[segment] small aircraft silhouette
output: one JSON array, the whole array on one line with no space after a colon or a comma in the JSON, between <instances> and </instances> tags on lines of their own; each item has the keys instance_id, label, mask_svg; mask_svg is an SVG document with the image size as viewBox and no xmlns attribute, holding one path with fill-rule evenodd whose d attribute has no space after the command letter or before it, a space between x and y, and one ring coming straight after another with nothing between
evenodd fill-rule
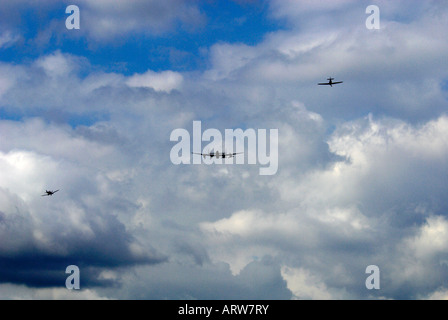
<instances>
[{"instance_id":1,"label":"small aircraft silhouette","mask_svg":"<svg viewBox=\"0 0 448 320\"><path fill-rule=\"evenodd\" d=\"M192 152L192 154L195 154L202 155L204 159L208 156L208 157L212 158L215 157L219 159L220 158L231 158L238 154L240 154L244 152L238 153L221 153L218 151L214 152L210 152L205 154L201 153L196 153Z\"/></svg>"},{"instance_id":2,"label":"small aircraft silhouette","mask_svg":"<svg viewBox=\"0 0 448 320\"><path fill-rule=\"evenodd\" d=\"M51 191L47 190L45 192L47 193L41 196L51 196L55 193L59 191L59 189L55 191Z\"/></svg>"},{"instance_id":3,"label":"small aircraft silhouette","mask_svg":"<svg viewBox=\"0 0 448 320\"><path fill-rule=\"evenodd\" d=\"M318 85L330 85L331 87L335 84L339 84L344 82L342 81L335 82L331 81L335 79L334 78L330 78L332 77L326 79L330 81L327 83L318 83Z\"/></svg>"}]
</instances>

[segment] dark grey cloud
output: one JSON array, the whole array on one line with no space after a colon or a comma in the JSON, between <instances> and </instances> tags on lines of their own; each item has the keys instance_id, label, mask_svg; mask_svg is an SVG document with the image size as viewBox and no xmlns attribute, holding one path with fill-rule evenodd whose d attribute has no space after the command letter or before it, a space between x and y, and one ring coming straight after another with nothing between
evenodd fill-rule
<instances>
[{"instance_id":1,"label":"dark grey cloud","mask_svg":"<svg viewBox=\"0 0 448 320\"><path fill-rule=\"evenodd\" d=\"M181 299L218 300L225 299L286 300L291 298L291 293L281 275L279 264L271 257L267 256L259 261L255 261L247 265L245 269L238 275L233 275L226 263L206 263L201 266L184 263L172 263L136 269L134 274L125 275L127 285L126 289L119 292L107 289L101 290L104 294L121 299Z\"/></svg>"},{"instance_id":2,"label":"dark grey cloud","mask_svg":"<svg viewBox=\"0 0 448 320\"><path fill-rule=\"evenodd\" d=\"M26 211L25 204L16 196L11 195L7 190L1 189L2 198L16 199L17 203L2 203L2 207L16 208L11 211L1 212L0 219L2 234L5 238L0 247L0 283L7 283L24 284L31 287L41 287L64 286L66 277L65 268L70 265L77 265L82 271L83 282L84 286L95 286L112 285L114 281L98 279L102 271L109 269L116 269L139 265L155 264L164 262L167 258L149 246L142 247L118 220L115 216L108 213L95 212L91 210L85 213L83 226L77 225L73 219L78 219L70 209L53 210L49 208L32 208L32 212ZM41 210L50 210L52 215L42 215Z\"/></svg>"}]
</instances>

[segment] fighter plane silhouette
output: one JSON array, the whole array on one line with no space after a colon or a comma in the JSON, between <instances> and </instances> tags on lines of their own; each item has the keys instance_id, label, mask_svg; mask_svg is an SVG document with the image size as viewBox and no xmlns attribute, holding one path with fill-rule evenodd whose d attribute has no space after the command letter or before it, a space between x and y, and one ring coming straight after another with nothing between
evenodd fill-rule
<instances>
[{"instance_id":1,"label":"fighter plane silhouette","mask_svg":"<svg viewBox=\"0 0 448 320\"><path fill-rule=\"evenodd\" d=\"M318 83L318 85L330 85L331 87L335 84L339 84L344 82L343 81L333 82L334 81L331 81L335 79L331 77L326 79L330 81L327 83Z\"/></svg>"},{"instance_id":2,"label":"fighter plane silhouette","mask_svg":"<svg viewBox=\"0 0 448 320\"><path fill-rule=\"evenodd\" d=\"M55 191L46 190L45 192L47 193L41 196L51 196L55 193L59 191L59 189Z\"/></svg>"}]
</instances>

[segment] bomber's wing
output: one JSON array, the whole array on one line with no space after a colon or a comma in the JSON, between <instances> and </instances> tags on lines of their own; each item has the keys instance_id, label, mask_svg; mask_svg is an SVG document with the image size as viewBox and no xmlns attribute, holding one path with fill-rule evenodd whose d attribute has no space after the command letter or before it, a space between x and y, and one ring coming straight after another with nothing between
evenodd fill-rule
<instances>
[{"instance_id":1,"label":"bomber's wing","mask_svg":"<svg viewBox=\"0 0 448 320\"><path fill-rule=\"evenodd\" d=\"M55 191L54 190L53 194L59 191L59 189Z\"/></svg>"},{"instance_id":2,"label":"bomber's wing","mask_svg":"<svg viewBox=\"0 0 448 320\"><path fill-rule=\"evenodd\" d=\"M206 156L211 156L208 154L197 153L191 152L192 154L201 155L203 156L204 159Z\"/></svg>"},{"instance_id":3,"label":"bomber's wing","mask_svg":"<svg viewBox=\"0 0 448 320\"><path fill-rule=\"evenodd\" d=\"M343 81L340 81L336 82L331 83L333 84L338 84L343 83Z\"/></svg>"},{"instance_id":4,"label":"bomber's wing","mask_svg":"<svg viewBox=\"0 0 448 320\"><path fill-rule=\"evenodd\" d=\"M318 83L318 85L330 85L330 83ZM334 83L333 82L333 84L334 84Z\"/></svg>"},{"instance_id":5,"label":"bomber's wing","mask_svg":"<svg viewBox=\"0 0 448 320\"><path fill-rule=\"evenodd\" d=\"M245 152L241 152L237 153L231 153L225 155L231 157L232 157L238 154L242 154Z\"/></svg>"}]
</instances>

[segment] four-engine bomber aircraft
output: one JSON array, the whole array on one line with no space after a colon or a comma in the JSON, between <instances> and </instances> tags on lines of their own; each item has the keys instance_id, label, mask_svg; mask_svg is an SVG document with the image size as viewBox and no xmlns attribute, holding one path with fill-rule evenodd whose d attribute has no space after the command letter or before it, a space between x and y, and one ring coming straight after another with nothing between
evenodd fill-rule
<instances>
[{"instance_id":1,"label":"four-engine bomber aircraft","mask_svg":"<svg viewBox=\"0 0 448 320\"><path fill-rule=\"evenodd\" d=\"M342 81L333 82L334 78L330 78L332 77L326 79L330 82L326 83L318 83L318 85L330 85L331 87L335 84L339 84L344 82Z\"/></svg>"},{"instance_id":2,"label":"four-engine bomber aircraft","mask_svg":"<svg viewBox=\"0 0 448 320\"><path fill-rule=\"evenodd\" d=\"M215 157L219 159L220 158L231 158L238 154L240 154L243 152L239 153L221 153L218 151L214 152L212 152L204 154L202 153L196 153L192 152L192 154L195 154L202 155L204 159L208 156L208 157L212 158Z\"/></svg>"},{"instance_id":3,"label":"four-engine bomber aircraft","mask_svg":"<svg viewBox=\"0 0 448 320\"><path fill-rule=\"evenodd\" d=\"M59 191L59 189L55 191L51 191L47 190L45 192L47 193L41 196L51 196L55 193Z\"/></svg>"}]
</instances>

